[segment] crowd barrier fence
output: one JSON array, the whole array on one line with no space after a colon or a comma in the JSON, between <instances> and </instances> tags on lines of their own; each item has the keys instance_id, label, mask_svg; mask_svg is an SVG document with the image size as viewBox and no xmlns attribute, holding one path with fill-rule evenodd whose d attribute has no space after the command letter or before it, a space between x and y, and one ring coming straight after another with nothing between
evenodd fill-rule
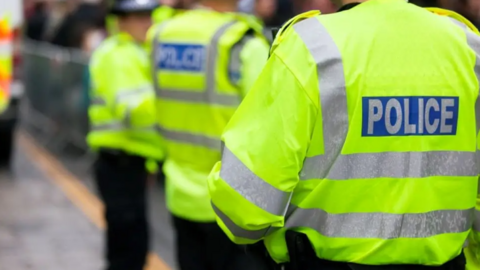
<instances>
[{"instance_id":1,"label":"crowd barrier fence","mask_svg":"<svg viewBox=\"0 0 480 270\"><path fill-rule=\"evenodd\" d=\"M88 102L88 79L87 75L88 63L88 56L81 51L54 46L47 43L25 40L22 45L23 67L22 73L25 92L21 105L22 124L43 146L63 154L75 155L76 159L80 159L86 162L91 162L91 154L88 149L85 138L89 128L87 114Z\"/></svg>"}]
</instances>

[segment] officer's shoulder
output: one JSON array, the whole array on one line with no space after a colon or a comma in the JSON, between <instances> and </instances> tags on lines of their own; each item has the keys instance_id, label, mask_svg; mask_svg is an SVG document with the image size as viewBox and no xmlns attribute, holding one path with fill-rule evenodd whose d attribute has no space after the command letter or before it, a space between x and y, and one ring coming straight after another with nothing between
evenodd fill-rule
<instances>
[{"instance_id":1,"label":"officer's shoulder","mask_svg":"<svg viewBox=\"0 0 480 270\"><path fill-rule=\"evenodd\" d=\"M480 34L479 30L467 19L463 16L453 11L445 9L437 8L426 8L428 11L438 16L440 16L447 17L456 21L464 25L477 34Z\"/></svg>"},{"instance_id":2,"label":"officer's shoulder","mask_svg":"<svg viewBox=\"0 0 480 270\"><path fill-rule=\"evenodd\" d=\"M300 22L311 18L316 17L322 13L318 10L313 10L298 15L294 17L285 23L284 24L275 35L273 43L271 48L271 52L273 52L276 47L281 43L284 38L288 36L291 32L292 27L296 24Z\"/></svg>"},{"instance_id":3,"label":"officer's shoulder","mask_svg":"<svg viewBox=\"0 0 480 270\"><path fill-rule=\"evenodd\" d=\"M106 59L114 59L118 58L119 53L119 49L124 45L122 41L120 40L114 35L109 37L102 42L93 53L92 57L91 58L91 62L92 64L98 62L98 61L102 61L103 62L108 60Z\"/></svg>"}]
</instances>

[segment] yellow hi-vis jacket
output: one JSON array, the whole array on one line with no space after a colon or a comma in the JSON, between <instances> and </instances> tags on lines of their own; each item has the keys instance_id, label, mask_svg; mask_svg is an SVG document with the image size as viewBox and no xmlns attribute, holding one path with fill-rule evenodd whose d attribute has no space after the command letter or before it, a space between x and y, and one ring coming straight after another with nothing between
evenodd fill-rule
<instances>
[{"instance_id":1,"label":"yellow hi-vis jacket","mask_svg":"<svg viewBox=\"0 0 480 270\"><path fill-rule=\"evenodd\" d=\"M9 24L9 17L5 15L0 17L0 114L6 109L9 102L10 93L9 90L11 81L12 67L13 50L12 39L12 33L11 28Z\"/></svg>"},{"instance_id":2,"label":"yellow hi-vis jacket","mask_svg":"<svg viewBox=\"0 0 480 270\"><path fill-rule=\"evenodd\" d=\"M401 0L370 0L347 11L321 16L310 13L300 15L278 35L269 60L260 77L225 129L222 138L224 144L222 161L216 164L209 179L209 187L218 223L235 243L253 243L263 239L271 257L278 262L289 262L284 232L288 229L306 233L318 257L329 260L370 265L404 264L441 265L459 255L470 232L473 241L478 243L480 214L475 208L478 190L477 136L480 126L479 80L480 76L480 39L477 30L452 17L437 15Z\"/></svg>"},{"instance_id":3,"label":"yellow hi-vis jacket","mask_svg":"<svg viewBox=\"0 0 480 270\"><path fill-rule=\"evenodd\" d=\"M185 219L201 222L214 222L215 218L208 193L207 181L210 170L220 158L220 136L225 126L247 92L257 78L268 58L269 45L266 39L242 16L231 13L221 13L211 10L198 9L188 11L152 28L149 34L151 42L154 79L157 90L158 124L167 146L167 156L164 166L164 172L167 178L166 189L167 207L175 215Z\"/></svg>"},{"instance_id":4,"label":"yellow hi-vis jacket","mask_svg":"<svg viewBox=\"0 0 480 270\"><path fill-rule=\"evenodd\" d=\"M163 160L164 156L163 142L156 125L156 115L155 94L151 79L150 62L145 48L133 40L131 36L125 33L120 33L105 40L93 54L90 65L92 89L92 99L89 111L91 130L87 138L89 144L95 151L101 148L118 149L132 155L140 156L150 160Z\"/></svg>"}]
</instances>

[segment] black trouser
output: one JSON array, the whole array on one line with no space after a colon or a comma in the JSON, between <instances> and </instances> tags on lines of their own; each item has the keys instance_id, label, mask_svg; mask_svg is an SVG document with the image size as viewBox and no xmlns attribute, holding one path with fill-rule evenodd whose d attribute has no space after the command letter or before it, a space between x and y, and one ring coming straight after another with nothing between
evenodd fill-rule
<instances>
[{"instance_id":1,"label":"black trouser","mask_svg":"<svg viewBox=\"0 0 480 270\"><path fill-rule=\"evenodd\" d=\"M177 259L180 270L262 270L267 269L262 263L264 262L255 255L248 253L244 247L238 246L231 242L225 234L216 223L199 223L190 221L174 216L173 221L176 232L176 245Z\"/></svg>"},{"instance_id":2,"label":"black trouser","mask_svg":"<svg viewBox=\"0 0 480 270\"><path fill-rule=\"evenodd\" d=\"M142 270L146 262L149 244L149 238L147 218L146 190L147 174L145 167L145 160L139 157L129 156L125 154L115 153L101 152L96 162L94 170L95 176L99 191L105 205L105 216L107 224L106 240L107 266L107 270Z\"/></svg>"},{"instance_id":3,"label":"black trouser","mask_svg":"<svg viewBox=\"0 0 480 270\"><path fill-rule=\"evenodd\" d=\"M466 260L463 253L459 256L451 261L441 266L402 265L382 265L378 266L370 265L362 265L349 263L329 261L317 258L312 246L308 239L308 237L304 234L293 231L286 231L286 240L291 262L283 268L287 270L465 270L466 266Z\"/></svg>"}]
</instances>

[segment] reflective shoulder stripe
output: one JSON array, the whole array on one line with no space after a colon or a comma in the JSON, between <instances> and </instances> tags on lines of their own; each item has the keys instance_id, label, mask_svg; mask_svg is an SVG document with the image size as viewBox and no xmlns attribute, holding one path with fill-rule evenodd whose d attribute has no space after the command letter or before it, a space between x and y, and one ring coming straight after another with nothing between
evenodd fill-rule
<instances>
[{"instance_id":1,"label":"reflective shoulder stripe","mask_svg":"<svg viewBox=\"0 0 480 270\"><path fill-rule=\"evenodd\" d=\"M298 15L294 17L288 21L278 30L273 38L274 39L272 43L272 45L270 49L270 56L282 41L285 35L287 29L288 29L293 25L303 20L317 16L321 14L322 13L318 10L313 10Z\"/></svg>"},{"instance_id":2,"label":"reflective shoulder stripe","mask_svg":"<svg viewBox=\"0 0 480 270\"><path fill-rule=\"evenodd\" d=\"M306 209L297 207L286 222L285 228L306 227L312 228L323 235L328 237L351 238L372 238L385 239L408 238L426 238L441 234L466 232L470 230L473 219L473 209L459 210L441 210L423 213L396 214L384 213L354 213L334 214L328 213L321 209ZM425 224L435 224L435 226L429 226Z\"/></svg>"},{"instance_id":3,"label":"reflective shoulder stripe","mask_svg":"<svg viewBox=\"0 0 480 270\"><path fill-rule=\"evenodd\" d=\"M240 79L241 73L241 67L242 65L240 57L241 57L241 53L243 50L246 44L255 37L253 34L247 34L237 43L233 46L230 52L229 67L229 74L230 80L233 85L238 86L238 83Z\"/></svg>"},{"instance_id":4,"label":"reflective shoulder stripe","mask_svg":"<svg viewBox=\"0 0 480 270\"><path fill-rule=\"evenodd\" d=\"M156 62L160 56L160 46L159 36L165 25L159 26L158 33L154 40L154 45L152 58L153 60L153 75L157 96L161 98L169 99L186 102L200 103L231 107L237 107L241 101L241 97L239 93L231 94L222 94L217 92L216 86L216 71L219 54L219 41L229 28L239 22L235 20L224 24L216 31L212 38L208 47L206 62L206 84L202 92L190 89L173 89L163 88L161 82L158 81Z\"/></svg>"},{"instance_id":5,"label":"reflective shoulder stripe","mask_svg":"<svg viewBox=\"0 0 480 270\"><path fill-rule=\"evenodd\" d=\"M479 88L478 90L479 96L478 96L475 104L476 124L477 136L480 131L480 35L478 31L474 32L464 23L454 18L449 18L453 23L459 27L464 30L466 36L467 42L470 47L474 52L476 56L476 60L474 70L479 84Z\"/></svg>"},{"instance_id":6,"label":"reflective shoulder stripe","mask_svg":"<svg viewBox=\"0 0 480 270\"><path fill-rule=\"evenodd\" d=\"M473 229L478 232L480 232L480 211L476 210L475 209L475 214L474 225Z\"/></svg>"},{"instance_id":7,"label":"reflective shoulder stripe","mask_svg":"<svg viewBox=\"0 0 480 270\"><path fill-rule=\"evenodd\" d=\"M301 21L293 26L296 32L310 52L317 65L316 66L319 83L319 93L323 124L324 154L322 158L322 163L317 163L315 167L321 176L325 176L339 154L345 139L337 139L340 138L345 138L348 131L348 115L344 69L342 57L338 48L333 39L329 34L327 30L316 17Z\"/></svg>"},{"instance_id":8,"label":"reflective shoulder stripe","mask_svg":"<svg viewBox=\"0 0 480 270\"><path fill-rule=\"evenodd\" d=\"M245 239L254 240L259 240L263 238L267 233L269 229L269 228L262 229L258 230L248 230L244 229L237 225L226 215L212 203L212 206L214 211L218 218L222 220L222 221L231 233L236 237L240 237Z\"/></svg>"},{"instance_id":9,"label":"reflective shoulder stripe","mask_svg":"<svg viewBox=\"0 0 480 270\"><path fill-rule=\"evenodd\" d=\"M242 163L227 147L223 147L222 166L220 173L220 177L237 192L250 202L265 211L278 216L285 216L289 204L292 196L292 192L285 192L274 187L259 177Z\"/></svg>"},{"instance_id":10,"label":"reflective shoulder stripe","mask_svg":"<svg viewBox=\"0 0 480 270\"><path fill-rule=\"evenodd\" d=\"M168 140L179 143L189 144L204 147L213 150L219 151L221 147L221 142L219 138L215 138L204 135L168 129L159 125L158 128L163 137Z\"/></svg>"}]
</instances>

